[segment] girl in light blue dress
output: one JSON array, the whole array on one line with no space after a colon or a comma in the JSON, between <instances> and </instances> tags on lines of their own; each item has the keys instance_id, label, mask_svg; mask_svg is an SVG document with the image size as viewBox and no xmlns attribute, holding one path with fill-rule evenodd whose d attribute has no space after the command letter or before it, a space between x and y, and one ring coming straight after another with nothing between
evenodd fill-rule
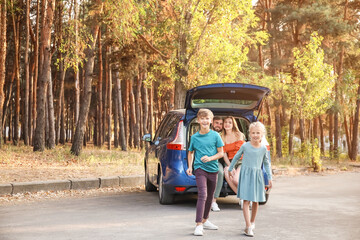
<instances>
[{"instance_id":1,"label":"girl in light blue dress","mask_svg":"<svg viewBox=\"0 0 360 240\"><path fill-rule=\"evenodd\" d=\"M253 230L255 229L255 220L259 204L259 202L265 202L265 187L263 174L261 169L262 163L269 178L269 188L272 188L272 177L270 164L268 159L266 146L260 142L265 134L266 130L264 125L259 122L254 122L250 124L249 129L250 142L244 143L234 157L229 168L229 174L235 175L235 170L233 169L236 163L241 157L243 155L241 168L239 178L237 197L244 200L243 213L246 225L244 232L246 236L254 236ZM253 202L252 207L251 220L250 217L250 213L249 208L250 202Z\"/></svg>"}]
</instances>

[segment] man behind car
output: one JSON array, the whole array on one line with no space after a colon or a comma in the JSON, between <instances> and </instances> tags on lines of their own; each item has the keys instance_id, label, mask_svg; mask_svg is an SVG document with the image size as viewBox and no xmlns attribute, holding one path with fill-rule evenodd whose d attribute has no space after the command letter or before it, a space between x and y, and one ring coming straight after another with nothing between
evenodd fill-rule
<instances>
[{"instance_id":1,"label":"man behind car","mask_svg":"<svg viewBox=\"0 0 360 240\"><path fill-rule=\"evenodd\" d=\"M220 207L219 209L217 202L216 204L216 199L219 197L223 183L224 177L224 168L221 162L222 162L220 158L218 164L219 168L218 177L213 201L211 206L211 210L215 212L216 212L220 211ZM218 116L214 116L213 121L212 127L215 132L221 133L223 129L223 120L222 118Z\"/></svg>"}]
</instances>

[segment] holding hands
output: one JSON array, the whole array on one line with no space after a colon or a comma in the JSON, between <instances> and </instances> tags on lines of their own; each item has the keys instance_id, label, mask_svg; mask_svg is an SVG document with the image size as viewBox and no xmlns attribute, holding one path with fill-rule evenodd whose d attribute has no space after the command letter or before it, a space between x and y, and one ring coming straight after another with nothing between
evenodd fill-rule
<instances>
[{"instance_id":1,"label":"holding hands","mask_svg":"<svg viewBox=\"0 0 360 240\"><path fill-rule=\"evenodd\" d=\"M236 170L234 169L231 171L230 172L227 166L226 168L225 166L224 171L228 171L229 172L229 176L234 177L235 173L236 175Z\"/></svg>"}]
</instances>

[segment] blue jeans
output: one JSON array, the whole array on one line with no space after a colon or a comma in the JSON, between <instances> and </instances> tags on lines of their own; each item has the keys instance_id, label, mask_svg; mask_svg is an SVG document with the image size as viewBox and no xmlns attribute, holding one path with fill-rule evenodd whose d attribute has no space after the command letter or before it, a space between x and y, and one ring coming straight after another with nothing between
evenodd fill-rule
<instances>
[{"instance_id":1,"label":"blue jeans","mask_svg":"<svg viewBox=\"0 0 360 240\"><path fill-rule=\"evenodd\" d=\"M208 219L210 211L216 185L217 181L217 177L218 173L216 172L210 173L212 172L207 172L199 168L194 171L196 179L196 182L198 190L198 197L196 207L196 221L197 223L202 222L203 219Z\"/></svg>"},{"instance_id":2,"label":"blue jeans","mask_svg":"<svg viewBox=\"0 0 360 240\"><path fill-rule=\"evenodd\" d=\"M218 173L218 177L215 191L214 196L215 200L217 198L219 198L223 184L224 180L224 168L223 166L219 161L218 165L219 169Z\"/></svg>"}]
</instances>

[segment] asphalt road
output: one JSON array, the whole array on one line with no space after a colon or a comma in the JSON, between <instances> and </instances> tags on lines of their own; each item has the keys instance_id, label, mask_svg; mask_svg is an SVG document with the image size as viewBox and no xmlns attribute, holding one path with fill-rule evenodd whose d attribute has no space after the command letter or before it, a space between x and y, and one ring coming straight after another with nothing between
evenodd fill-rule
<instances>
[{"instance_id":1,"label":"asphalt road","mask_svg":"<svg viewBox=\"0 0 360 240\"><path fill-rule=\"evenodd\" d=\"M4 207L0 206L0 240L72 240L152 239L249 239L241 233L244 227L242 212L234 196L220 199L219 204L221 212L211 213L210 218L212 222L219 226L219 230L206 230L204 237L196 237L192 235L194 227L196 196L189 196L177 198L177 204L164 206L158 203L157 193L138 192L134 193L125 193L81 199L63 199L59 200ZM269 202L265 205L260 207L256 222L255 239L360 239L360 173L342 173L323 176L311 176L279 177L274 180L274 188L271 192Z\"/></svg>"}]
</instances>

